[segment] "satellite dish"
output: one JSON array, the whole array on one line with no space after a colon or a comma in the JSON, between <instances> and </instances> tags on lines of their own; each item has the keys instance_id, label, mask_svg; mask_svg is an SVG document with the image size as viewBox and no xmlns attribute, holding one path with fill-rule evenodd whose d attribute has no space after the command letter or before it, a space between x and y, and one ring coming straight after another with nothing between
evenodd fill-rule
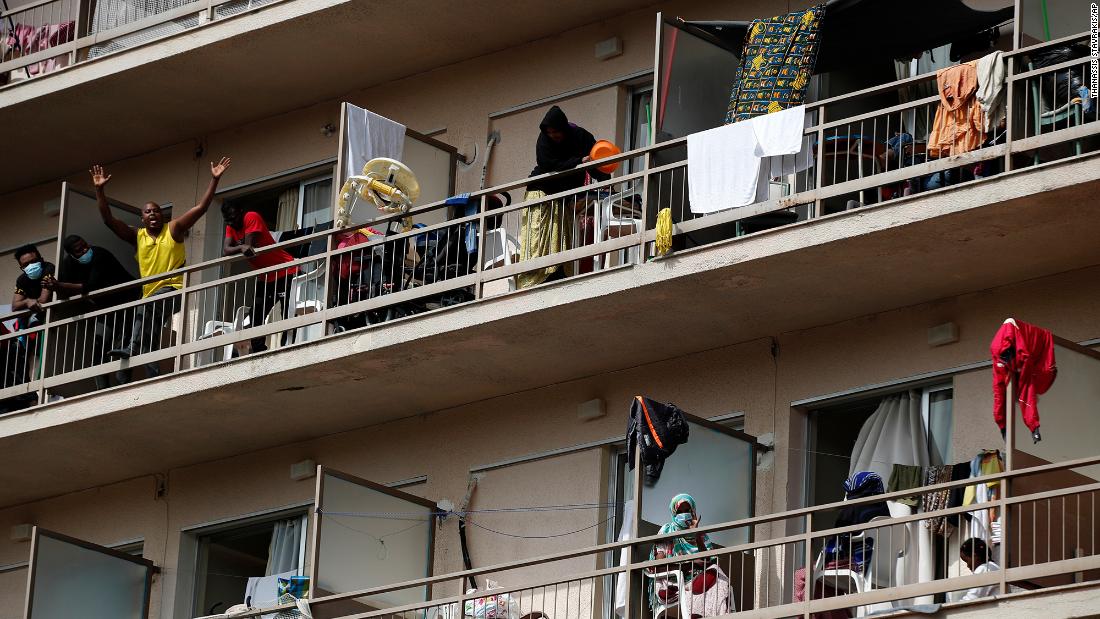
<instances>
[{"instance_id":1,"label":"satellite dish","mask_svg":"<svg viewBox=\"0 0 1100 619\"><path fill-rule=\"evenodd\" d=\"M365 164L361 175L351 176L344 184L338 197L337 227L345 227L350 224L350 215L354 208L354 196L358 196L374 205L382 212L391 214L407 212L420 195L420 187L415 175L407 166L396 160L388 158L375 158Z\"/></svg>"}]
</instances>

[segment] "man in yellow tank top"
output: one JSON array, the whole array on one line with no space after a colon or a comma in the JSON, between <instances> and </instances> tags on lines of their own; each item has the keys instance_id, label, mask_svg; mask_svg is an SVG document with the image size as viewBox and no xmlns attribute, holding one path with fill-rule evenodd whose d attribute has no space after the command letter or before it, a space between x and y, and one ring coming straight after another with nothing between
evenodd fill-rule
<instances>
[{"instance_id":1,"label":"man in yellow tank top","mask_svg":"<svg viewBox=\"0 0 1100 619\"><path fill-rule=\"evenodd\" d=\"M231 158L223 157L218 164L210 163L211 180L200 202L178 217L165 222L161 207L155 202L145 203L141 215L141 226L135 229L115 217L111 211L105 192L105 186L112 177L96 164L90 171L96 191L98 208L103 223L122 240L135 246L141 279L183 268L186 261L184 242L185 235L207 211L213 199L220 178L231 163ZM134 326L129 347L109 351L110 355L126 358L159 348L160 331L174 312L178 311L180 295L175 295L163 301L152 301L134 308ZM143 297L173 293L181 289L183 284L182 275L177 275L143 284ZM147 373L154 375L160 372L154 365L146 365Z\"/></svg>"}]
</instances>

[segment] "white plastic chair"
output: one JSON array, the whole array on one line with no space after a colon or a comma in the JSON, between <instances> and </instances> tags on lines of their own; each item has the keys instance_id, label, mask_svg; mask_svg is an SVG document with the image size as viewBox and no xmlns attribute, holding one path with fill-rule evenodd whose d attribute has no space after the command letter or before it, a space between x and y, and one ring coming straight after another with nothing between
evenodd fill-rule
<instances>
[{"instance_id":1,"label":"white plastic chair","mask_svg":"<svg viewBox=\"0 0 1100 619\"><path fill-rule=\"evenodd\" d=\"M641 211L639 206L635 205L630 199L636 197L637 193L616 193L600 201L599 234L596 242L612 238L611 233L615 231L614 239L623 236L623 228L628 229L627 234L633 234L642 229ZM602 254L596 257L598 268L608 266L609 262L609 254ZM638 247L631 247L626 250L627 254L626 258L627 262L634 260Z\"/></svg>"},{"instance_id":2,"label":"white plastic chair","mask_svg":"<svg viewBox=\"0 0 1100 619\"><path fill-rule=\"evenodd\" d=\"M321 298L324 288L324 279L326 275L325 263L321 262L317 267L307 272L300 272L294 276L291 282L287 302L293 304L293 316L300 316L325 310L325 300ZM307 327L299 328L295 331L296 341L308 341L321 334L317 330L321 325L315 325Z\"/></svg>"},{"instance_id":3,"label":"white plastic chair","mask_svg":"<svg viewBox=\"0 0 1100 619\"><path fill-rule=\"evenodd\" d=\"M218 321L207 321L204 326L203 334L196 339L200 340L207 339L222 335L241 331L249 325L249 307L242 306L237 308L232 322ZM251 344L249 340L228 344L223 347L223 360L227 360L233 357L234 350L242 356L251 352ZM199 353L199 364L204 365L214 362L213 350L206 350Z\"/></svg>"},{"instance_id":4,"label":"white plastic chair","mask_svg":"<svg viewBox=\"0 0 1100 619\"><path fill-rule=\"evenodd\" d=\"M820 552L814 567L814 585L807 588L807 594L817 591L818 583L826 585L843 594L854 593L862 593L867 590L867 582L863 574L849 568L838 568L824 569L825 561L825 552ZM873 536L868 536L866 531L850 536L849 545L854 546L861 544L867 539L873 539ZM857 617L865 616L865 611L863 607L857 607Z\"/></svg>"},{"instance_id":5,"label":"white plastic chair","mask_svg":"<svg viewBox=\"0 0 1100 619\"><path fill-rule=\"evenodd\" d=\"M483 250L483 259L482 270L513 264L513 256L519 252L519 244L517 240L510 236L504 228L497 228L486 232L485 237L485 246ZM486 283L486 296L516 290L515 276L504 279ZM507 286L506 290L495 290L493 284L502 287Z\"/></svg>"},{"instance_id":6,"label":"white plastic chair","mask_svg":"<svg viewBox=\"0 0 1100 619\"><path fill-rule=\"evenodd\" d=\"M653 581L653 586L655 591L663 587L667 590L674 587L676 593L675 598L670 601L666 599L665 603L659 606L653 610L653 619L668 619L668 610L675 610L676 616L682 619L690 618L690 608L685 615L683 605L687 597L683 595L683 576L680 570L671 570L651 573L643 569L645 576Z\"/></svg>"}]
</instances>

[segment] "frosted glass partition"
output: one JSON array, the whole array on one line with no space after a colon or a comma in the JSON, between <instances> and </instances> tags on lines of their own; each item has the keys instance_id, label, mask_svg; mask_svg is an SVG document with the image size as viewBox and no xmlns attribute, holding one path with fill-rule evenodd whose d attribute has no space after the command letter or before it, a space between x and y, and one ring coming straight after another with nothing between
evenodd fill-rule
<instances>
[{"instance_id":1,"label":"frosted glass partition","mask_svg":"<svg viewBox=\"0 0 1100 619\"><path fill-rule=\"evenodd\" d=\"M1095 455L1097 446L1100 442L1100 425L1096 421L1100 412L1100 360L1079 347L1055 344L1055 358L1058 370L1056 380L1048 392L1039 398L1038 407L1040 417L1042 441L1036 444L1032 440L1030 431L1023 422L1018 404L1015 408L1015 445L1017 450L1046 462L1061 462ZM1100 480L1100 465L1073 470L1096 480Z\"/></svg>"},{"instance_id":2,"label":"frosted glass partition","mask_svg":"<svg viewBox=\"0 0 1100 619\"><path fill-rule=\"evenodd\" d=\"M135 252L134 247L119 238L103 224L99 215L94 194L73 188L66 184L66 191L60 234L62 240L70 234L79 235L91 245L103 247L110 251L130 273L137 276L138 269L133 257ZM139 226L141 221L140 211L136 208L111 200L109 205L113 214L116 218L133 227ZM65 260L57 264L63 279L65 275ZM59 247L60 257L64 257L64 249ZM172 210L168 209L164 216L169 216Z\"/></svg>"},{"instance_id":3,"label":"frosted glass partition","mask_svg":"<svg viewBox=\"0 0 1100 619\"><path fill-rule=\"evenodd\" d=\"M689 441L679 446L673 456L667 460L656 484L643 486L641 520L659 526L671 520L669 505L672 498L679 493L689 493L696 501L701 521L705 525L738 520L752 516L754 507L754 443L750 437L724 428L718 429L714 424L689 421ZM745 528L726 531L709 535L714 543L726 547L749 542L749 530Z\"/></svg>"},{"instance_id":4,"label":"frosted glass partition","mask_svg":"<svg viewBox=\"0 0 1100 619\"><path fill-rule=\"evenodd\" d=\"M658 143L684 137L689 134L721 126L724 122L736 70L740 61L738 54L719 45L715 40L696 28L673 22L662 23L660 47L661 59L656 97L657 106L656 127Z\"/></svg>"},{"instance_id":5,"label":"frosted glass partition","mask_svg":"<svg viewBox=\"0 0 1100 619\"><path fill-rule=\"evenodd\" d=\"M318 592L341 593L409 581L430 576L434 525L434 505L429 501L335 471L325 470L322 475L318 505L318 537L314 569L314 581ZM357 600L365 608L381 608L427 600L427 588L417 588L397 591Z\"/></svg>"},{"instance_id":6,"label":"frosted glass partition","mask_svg":"<svg viewBox=\"0 0 1100 619\"><path fill-rule=\"evenodd\" d=\"M30 603L27 608L27 619L71 619L75 612L83 619L143 619L147 617L151 576L154 568L148 560L132 556L46 531L36 529L29 576L31 584Z\"/></svg>"}]
</instances>

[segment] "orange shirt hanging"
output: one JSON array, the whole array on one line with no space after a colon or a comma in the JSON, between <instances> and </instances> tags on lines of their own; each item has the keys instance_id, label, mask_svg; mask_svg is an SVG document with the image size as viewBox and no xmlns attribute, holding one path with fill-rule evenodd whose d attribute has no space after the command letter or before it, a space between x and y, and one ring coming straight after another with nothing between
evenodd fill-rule
<instances>
[{"instance_id":1,"label":"orange shirt hanging","mask_svg":"<svg viewBox=\"0 0 1100 619\"><path fill-rule=\"evenodd\" d=\"M954 156L977 149L983 141L982 120L981 108L976 96L977 82L976 60L937 71L937 82L940 93L940 104L937 109L927 147L928 154L933 157Z\"/></svg>"}]
</instances>

